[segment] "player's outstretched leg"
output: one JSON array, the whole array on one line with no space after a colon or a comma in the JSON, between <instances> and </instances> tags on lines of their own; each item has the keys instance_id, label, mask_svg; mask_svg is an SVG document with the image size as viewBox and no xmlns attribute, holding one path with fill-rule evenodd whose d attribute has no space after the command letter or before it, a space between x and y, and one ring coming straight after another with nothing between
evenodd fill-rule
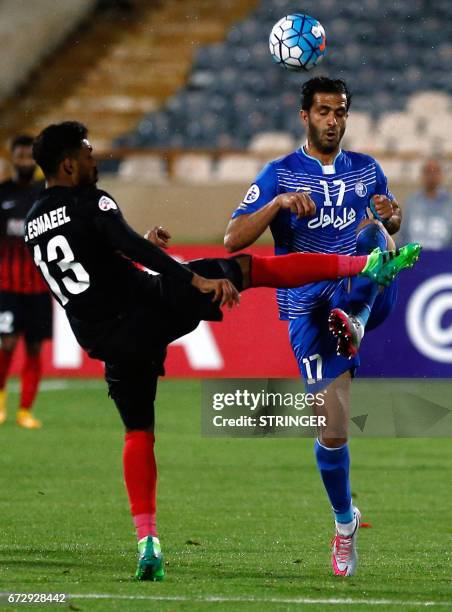
<instances>
[{"instance_id":1,"label":"player's outstretched leg","mask_svg":"<svg viewBox=\"0 0 452 612\"><path fill-rule=\"evenodd\" d=\"M249 258L249 280L245 280L244 287L258 287L263 286L277 288L287 288L296 287L310 283L356 276L365 277L360 279L361 283L371 295L376 294L378 290L376 284L389 285L393 279L401 270L412 266L418 257L420 249L419 245L411 244L395 252L376 249L367 254L355 256L349 256L334 254L328 254L294 253L285 255L261 257L257 256L244 256ZM244 255L236 256L241 261Z\"/></svg>"}]
</instances>

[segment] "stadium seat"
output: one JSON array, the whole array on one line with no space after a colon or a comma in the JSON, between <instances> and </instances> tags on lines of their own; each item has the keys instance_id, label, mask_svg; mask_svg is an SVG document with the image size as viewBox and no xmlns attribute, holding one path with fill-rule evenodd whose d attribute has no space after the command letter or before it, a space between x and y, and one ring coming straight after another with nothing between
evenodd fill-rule
<instances>
[{"instance_id":1,"label":"stadium seat","mask_svg":"<svg viewBox=\"0 0 452 612\"><path fill-rule=\"evenodd\" d=\"M393 158L385 160L383 170L388 179L388 183L394 183L401 182L403 178L404 172L404 168L406 168L406 164L404 161L397 158Z\"/></svg>"},{"instance_id":2,"label":"stadium seat","mask_svg":"<svg viewBox=\"0 0 452 612\"><path fill-rule=\"evenodd\" d=\"M372 148L372 137L371 132L372 122L369 114L357 111L355 111L350 114L344 139L343 148L351 150L368 150Z\"/></svg>"},{"instance_id":3,"label":"stadium seat","mask_svg":"<svg viewBox=\"0 0 452 612\"><path fill-rule=\"evenodd\" d=\"M214 179L218 181L229 182L247 182L253 180L261 168L263 164L258 160L245 155L233 154L228 155L224 155L219 161L214 173Z\"/></svg>"},{"instance_id":4,"label":"stadium seat","mask_svg":"<svg viewBox=\"0 0 452 612\"><path fill-rule=\"evenodd\" d=\"M425 117L426 113L433 115L438 113L445 114L450 111L452 104L451 97L444 93L432 91L427 91L414 94L409 100L407 104L407 111L412 115L416 117Z\"/></svg>"},{"instance_id":5,"label":"stadium seat","mask_svg":"<svg viewBox=\"0 0 452 612\"><path fill-rule=\"evenodd\" d=\"M376 126L376 138L375 140L378 145L379 150L386 152L402 152L411 151L416 152L421 144L421 140L419 132L418 122L416 118L404 112L394 112L383 115Z\"/></svg>"},{"instance_id":6,"label":"stadium seat","mask_svg":"<svg viewBox=\"0 0 452 612\"><path fill-rule=\"evenodd\" d=\"M252 138L248 147L250 151L259 152L268 152L276 154L287 154L296 148L296 143L294 138L289 134L285 132L263 132L256 135Z\"/></svg>"},{"instance_id":7,"label":"stadium seat","mask_svg":"<svg viewBox=\"0 0 452 612\"><path fill-rule=\"evenodd\" d=\"M165 182L168 178L164 161L159 155L134 155L124 158L119 167L118 173L121 178L125 180L146 183Z\"/></svg>"},{"instance_id":8,"label":"stadium seat","mask_svg":"<svg viewBox=\"0 0 452 612\"><path fill-rule=\"evenodd\" d=\"M211 156L202 154L182 154L174 162L172 174L173 178L189 183L200 183L212 181L212 160Z\"/></svg>"},{"instance_id":9,"label":"stadium seat","mask_svg":"<svg viewBox=\"0 0 452 612\"><path fill-rule=\"evenodd\" d=\"M401 178L404 182L413 186L417 185L421 172L421 168L425 160L417 158L408 160L402 162L401 167ZM386 166L386 161L384 165Z\"/></svg>"},{"instance_id":10,"label":"stadium seat","mask_svg":"<svg viewBox=\"0 0 452 612\"><path fill-rule=\"evenodd\" d=\"M452 139L445 133L442 135L435 135L426 137L427 149L431 155L438 156L444 155L448 155L452 154Z\"/></svg>"},{"instance_id":11,"label":"stadium seat","mask_svg":"<svg viewBox=\"0 0 452 612\"><path fill-rule=\"evenodd\" d=\"M449 112L441 111L431 114L429 113L425 118L425 131L427 136L446 138L452 139L452 118Z\"/></svg>"},{"instance_id":12,"label":"stadium seat","mask_svg":"<svg viewBox=\"0 0 452 612\"><path fill-rule=\"evenodd\" d=\"M334 0L305 0L303 10L328 24L328 38L332 41L325 60L316 74L339 76L347 81L353 93L352 112L343 146L357 150L409 153L417 151L422 142L447 149L437 116L451 112L452 73L449 68L452 60L452 45L445 21L452 12L452 6L448 0L438 0L439 4L418 2L396 3L392 0L352 0L339 4ZM187 84L169 99L167 105L146 117L146 124L138 127L144 146L204 148L213 147L270 150L268 137L259 134L286 132L286 137L279 136L271 148L277 152L288 150L290 142L302 141L303 133L297 113L300 85L303 79L272 64L268 53L267 42L268 33L277 19L293 11L294 7L292 0L260 0L258 6L246 19L236 22L230 29L223 42L203 46L197 52ZM432 126L425 126L428 117L432 117ZM436 44L425 44L427 37Z\"/></svg>"},{"instance_id":13,"label":"stadium seat","mask_svg":"<svg viewBox=\"0 0 452 612\"><path fill-rule=\"evenodd\" d=\"M406 132L402 131L398 134L396 144L393 150L394 150L398 153L410 153L414 154L419 153L423 146L425 140L423 136L418 129L412 130Z\"/></svg>"}]
</instances>

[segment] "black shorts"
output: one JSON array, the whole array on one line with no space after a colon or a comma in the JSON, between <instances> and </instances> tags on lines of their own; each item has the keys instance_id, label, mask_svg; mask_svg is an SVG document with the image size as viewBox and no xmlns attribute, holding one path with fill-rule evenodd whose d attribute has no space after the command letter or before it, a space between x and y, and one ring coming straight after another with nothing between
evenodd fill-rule
<instances>
[{"instance_id":1,"label":"black shorts","mask_svg":"<svg viewBox=\"0 0 452 612\"><path fill-rule=\"evenodd\" d=\"M52 303L50 293L26 294L7 292L0 292L0 335L13 334L18 334L23 335L27 343L38 342L52 338Z\"/></svg>"},{"instance_id":2,"label":"black shorts","mask_svg":"<svg viewBox=\"0 0 452 612\"><path fill-rule=\"evenodd\" d=\"M79 342L90 356L105 362L105 378L108 384L109 394L115 402L125 426L129 429L148 429L154 426L154 403L158 376L163 375L167 345L174 340L194 330L202 320L222 321L222 313L218 303L212 302L212 294L202 294L192 286L163 275L152 276L145 273L146 278L141 277L142 283L137 294L137 302L125 312L115 318L96 323L81 321L69 316L69 322ZM238 289L242 290L242 272L235 258L225 259L198 259L185 265L206 278L229 278Z\"/></svg>"}]
</instances>

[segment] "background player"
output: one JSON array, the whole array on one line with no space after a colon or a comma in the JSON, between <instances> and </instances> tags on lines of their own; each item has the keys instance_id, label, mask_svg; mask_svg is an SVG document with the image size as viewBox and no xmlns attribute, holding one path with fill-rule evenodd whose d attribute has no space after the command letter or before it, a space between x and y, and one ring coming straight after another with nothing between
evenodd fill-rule
<instances>
[{"instance_id":1,"label":"background player","mask_svg":"<svg viewBox=\"0 0 452 612\"><path fill-rule=\"evenodd\" d=\"M300 117L307 130L307 144L291 154L266 165L248 191L242 203L234 213L226 231L225 245L231 252L250 246L269 226L273 235L276 255L295 251L355 254L356 249L367 252L378 246L386 248L390 240L387 229L392 233L398 230L401 220L400 209L388 189L386 177L377 162L370 156L340 150L340 143L345 131L351 95L344 81L318 77L303 84ZM325 406L317 411L327 416L327 427L321 431L315 445L317 463L335 515L336 535L333 545L332 561L334 573L340 575L354 574L356 563L355 539L361 515L352 505L349 478L349 452L347 442L349 391L351 379L359 363L357 351L370 314L374 316L374 325L385 317L393 306L395 295L393 286L380 295L377 288L363 279L357 279L350 286L347 281L317 283L294 289L279 290L277 296L281 319L288 319L291 344L305 382L313 389L329 388ZM370 206L381 221L365 219ZM292 202L293 192L299 192L302 201L294 207ZM328 319L338 340L337 344L328 331ZM406 255L417 259L416 249Z\"/></svg>"},{"instance_id":2,"label":"background player","mask_svg":"<svg viewBox=\"0 0 452 612\"><path fill-rule=\"evenodd\" d=\"M41 350L43 341L50 338L52 334L52 309L51 298L46 285L37 270L23 240L24 220L38 194L44 187L43 182L34 181L36 164L32 156L32 137L25 135L19 135L13 141L11 147L13 174L12 178L0 184L0 335L1 339L0 360L0 424L6 420L6 383L10 366L19 338L23 336L25 343L25 358L21 373L21 388L20 405L17 415L17 423L22 427L32 429L41 427L41 423L31 413L41 377Z\"/></svg>"},{"instance_id":3,"label":"background player","mask_svg":"<svg viewBox=\"0 0 452 612\"><path fill-rule=\"evenodd\" d=\"M25 240L44 278L65 310L76 337L91 357L105 361L105 375L110 394L119 411L126 429L123 463L125 480L132 514L137 531L140 558L137 573L139 579L163 579L162 555L156 529L156 466L154 454L154 404L158 376L163 374L166 348L170 342L195 328L201 320L222 320L220 305L238 303L238 290L253 286L296 286L316 279L343 277L362 272L385 282L399 269L404 256L390 257L376 253L358 258L334 255L289 254L285 258L240 256L228 259L201 259L182 266L152 243L166 246L168 233L150 232L151 242L137 235L125 222L116 202L107 193L96 189L97 169L85 127L75 121L47 127L37 138L33 146L34 157L45 173L48 187L37 200L27 217ZM131 260L160 273L152 276L136 268Z\"/></svg>"}]
</instances>

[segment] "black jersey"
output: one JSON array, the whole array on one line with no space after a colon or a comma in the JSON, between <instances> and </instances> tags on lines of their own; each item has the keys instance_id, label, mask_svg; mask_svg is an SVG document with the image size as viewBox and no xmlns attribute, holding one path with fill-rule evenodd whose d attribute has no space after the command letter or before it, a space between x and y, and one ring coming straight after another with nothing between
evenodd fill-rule
<instances>
[{"instance_id":1,"label":"black jersey","mask_svg":"<svg viewBox=\"0 0 452 612\"><path fill-rule=\"evenodd\" d=\"M44 187L43 182L37 182L27 186L23 186L12 180L0 183L0 291L26 294L31 294L47 292L47 287L36 268L24 243L24 221L34 202Z\"/></svg>"},{"instance_id":2,"label":"black jersey","mask_svg":"<svg viewBox=\"0 0 452 612\"><path fill-rule=\"evenodd\" d=\"M56 186L45 190L35 203L25 219L25 241L42 275L55 297L66 310L68 315L87 321L99 321L125 312L140 300L140 293L149 284L142 281L149 279L147 274L137 269L133 261L157 272L168 275L184 284L190 284L193 275L191 271L171 258L156 246L138 235L126 222L117 204L109 194L94 187L66 187Z\"/></svg>"}]
</instances>

